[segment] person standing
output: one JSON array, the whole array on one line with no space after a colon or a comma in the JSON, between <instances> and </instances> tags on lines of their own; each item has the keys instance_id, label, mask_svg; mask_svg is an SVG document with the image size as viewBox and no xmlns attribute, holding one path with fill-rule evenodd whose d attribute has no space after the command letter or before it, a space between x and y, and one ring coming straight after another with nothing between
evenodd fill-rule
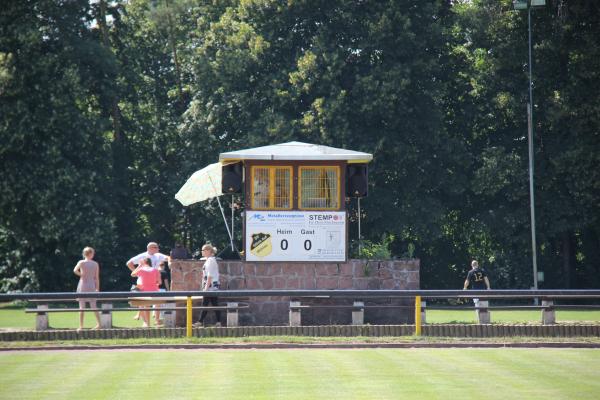
<instances>
[{"instance_id":1,"label":"person standing","mask_svg":"<svg viewBox=\"0 0 600 400\"><path fill-rule=\"evenodd\" d=\"M170 254L170 258L173 259L188 259L192 258L188 251L180 242L175 242L175 247L171 250Z\"/></svg>"},{"instance_id":2,"label":"person standing","mask_svg":"<svg viewBox=\"0 0 600 400\"><path fill-rule=\"evenodd\" d=\"M99 292L99 264L93 260L95 253L94 249L90 247L84 247L82 254L84 259L79 261L74 268L73 273L80 277L76 292ZM80 308L79 317L79 326L78 331L83 330L84 320L84 315L85 303L87 302L90 308L97 308L97 304L95 299L78 299ZM93 329L97 329L100 328L100 317L98 311L94 311L97 323Z\"/></svg>"},{"instance_id":3,"label":"person standing","mask_svg":"<svg viewBox=\"0 0 600 400\"><path fill-rule=\"evenodd\" d=\"M205 262L203 266L203 274L202 291L217 291L220 287L218 266L215 255L216 255L217 249L210 244L206 244L201 247L202 255L205 259ZM203 299L202 306L208 306L209 302L213 306L218 306L218 297L210 297L204 296ZM217 322L216 323L217 327L221 325L220 320L221 314L219 310L214 310ZM204 325L204 320L207 314L207 310L203 310L200 317L199 324Z\"/></svg>"},{"instance_id":4,"label":"person standing","mask_svg":"<svg viewBox=\"0 0 600 400\"><path fill-rule=\"evenodd\" d=\"M147 245L147 251L139 254L133 257L127 261L127 266L132 272L142 259L150 258L152 268L158 269L160 264L170 261L168 256L159 252L159 245L155 242L149 242Z\"/></svg>"},{"instance_id":5,"label":"person standing","mask_svg":"<svg viewBox=\"0 0 600 400\"><path fill-rule=\"evenodd\" d=\"M143 260L147 258L151 259L151 267L158 270L160 265L166 262L167 264L169 261L169 256L166 255L159 252L159 245L155 242L149 242L147 245L147 251L139 254L133 257L127 261L127 267L133 272L138 264ZM155 319L158 323L160 320L159 310L155 310ZM140 280L137 278L132 287L136 287L140 284ZM139 319L139 313L133 318L135 319Z\"/></svg>"},{"instance_id":6,"label":"person standing","mask_svg":"<svg viewBox=\"0 0 600 400\"><path fill-rule=\"evenodd\" d=\"M138 265L131 274L132 277L138 277L140 280L139 286L141 291L146 292L154 292L158 291L160 282L160 274L159 269L153 268L151 265L151 260L149 257L139 261ZM143 309L140 313L144 322L143 327L150 327L149 311ZM157 321L157 325L158 323L160 320Z\"/></svg>"},{"instance_id":7,"label":"person standing","mask_svg":"<svg viewBox=\"0 0 600 400\"><path fill-rule=\"evenodd\" d=\"M478 261L474 260L470 263L472 268L468 273L463 286L463 290L466 290L470 286L472 290L490 290L490 284L489 279L487 273L484 269L480 267ZM475 297L473 300L476 306L477 306L479 299Z\"/></svg>"},{"instance_id":8,"label":"person standing","mask_svg":"<svg viewBox=\"0 0 600 400\"><path fill-rule=\"evenodd\" d=\"M171 275L170 270L169 263L164 263L159 266L160 279L160 283L157 291L165 292L166 291L170 291L170 287ZM163 325L162 317L164 319L164 311L160 311L159 314L160 319L156 319L156 326ZM163 308L167 306L167 304L159 304L154 306L156 308Z\"/></svg>"}]
</instances>

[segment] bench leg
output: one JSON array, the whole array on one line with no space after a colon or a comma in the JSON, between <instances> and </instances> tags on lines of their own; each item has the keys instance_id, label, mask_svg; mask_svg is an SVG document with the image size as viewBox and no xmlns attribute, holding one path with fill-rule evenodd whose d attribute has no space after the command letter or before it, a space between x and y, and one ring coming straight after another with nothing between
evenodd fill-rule
<instances>
[{"instance_id":1,"label":"bench leg","mask_svg":"<svg viewBox=\"0 0 600 400\"><path fill-rule=\"evenodd\" d=\"M112 304L108 304L105 303L101 304L102 311L100 313L100 327L103 329L111 329L112 327L112 308L113 308Z\"/></svg>"},{"instance_id":2,"label":"bench leg","mask_svg":"<svg viewBox=\"0 0 600 400\"><path fill-rule=\"evenodd\" d=\"M238 303L234 302L228 302L227 305L227 327L237 327L238 325Z\"/></svg>"},{"instance_id":3,"label":"bench leg","mask_svg":"<svg viewBox=\"0 0 600 400\"><path fill-rule=\"evenodd\" d=\"M47 330L49 327L48 314L42 310L48 310L48 304L38 304L37 306L37 310L39 310L36 315L36 331L38 331Z\"/></svg>"},{"instance_id":4,"label":"bench leg","mask_svg":"<svg viewBox=\"0 0 600 400\"><path fill-rule=\"evenodd\" d=\"M352 311L352 325L364 325L364 302L362 301L354 301L353 306L356 307L361 307L360 309Z\"/></svg>"},{"instance_id":5,"label":"bench leg","mask_svg":"<svg viewBox=\"0 0 600 400\"><path fill-rule=\"evenodd\" d=\"M556 322L555 314L555 310L552 308L550 309L542 309L542 324L544 325L548 325L555 324ZM545 307L551 307L554 305L553 301L549 300L542 300L542 306Z\"/></svg>"},{"instance_id":6,"label":"bench leg","mask_svg":"<svg viewBox=\"0 0 600 400\"><path fill-rule=\"evenodd\" d=\"M476 306L477 307L477 311L478 323L481 324L490 324L491 319L490 317L490 313L488 309L489 305L489 302L484 300L479 300Z\"/></svg>"},{"instance_id":7,"label":"bench leg","mask_svg":"<svg viewBox=\"0 0 600 400\"><path fill-rule=\"evenodd\" d=\"M421 301L421 322L422 324L426 324L426 301Z\"/></svg>"},{"instance_id":8,"label":"bench leg","mask_svg":"<svg viewBox=\"0 0 600 400\"><path fill-rule=\"evenodd\" d=\"M301 326L301 310L297 308L293 309L292 307L299 307L301 302L297 301L290 301L289 322L290 326Z\"/></svg>"},{"instance_id":9,"label":"bench leg","mask_svg":"<svg viewBox=\"0 0 600 400\"><path fill-rule=\"evenodd\" d=\"M175 317L176 313L175 310L169 311L171 310L166 310L168 311L164 311L164 326L167 328L174 328L175 326ZM166 303L167 305L166 309L167 308L171 308L176 306L176 303Z\"/></svg>"}]
</instances>

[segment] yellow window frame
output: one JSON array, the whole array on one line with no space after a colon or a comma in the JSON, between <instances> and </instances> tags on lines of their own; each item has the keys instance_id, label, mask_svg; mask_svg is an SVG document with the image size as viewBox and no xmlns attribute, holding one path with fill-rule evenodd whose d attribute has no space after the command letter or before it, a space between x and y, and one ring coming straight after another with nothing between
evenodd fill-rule
<instances>
[{"instance_id":1,"label":"yellow window frame","mask_svg":"<svg viewBox=\"0 0 600 400\"><path fill-rule=\"evenodd\" d=\"M340 166L332 165L320 165L316 166L299 166L298 177L299 175L298 184L298 208L301 210L337 210L341 209L341 170ZM336 191L337 197L334 201L338 204L333 207L303 207L303 191L302 187L303 181L302 177L305 170L334 170L336 174Z\"/></svg>"},{"instance_id":2,"label":"yellow window frame","mask_svg":"<svg viewBox=\"0 0 600 400\"><path fill-rule=\"evenodd\" d=\"M259 210L291 210L293 207L293 166L285 166L277 165L273 166L267 165L255 165L251 167L251 201L252 209ZM255 197L254 184L256 177L256 173L257 169L268 170L268 187L269 185L268 204L266 207L255 207ZM276 185L276 172L279 170L286 170L289 172L288 191L287 202L288 200L288 207L276 207L276 191L275 193Z\"/></svg>"}]
</instances>

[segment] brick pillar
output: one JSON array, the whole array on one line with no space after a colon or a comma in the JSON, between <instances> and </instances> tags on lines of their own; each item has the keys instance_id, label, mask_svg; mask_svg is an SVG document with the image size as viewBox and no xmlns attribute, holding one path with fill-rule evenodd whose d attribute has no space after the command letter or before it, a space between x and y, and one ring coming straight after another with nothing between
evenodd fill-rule
<instances>
[{"instance_id":1,"label":"brick pillar","mask_svg":"<svg viewBox=\"0 0 600 400\"><path fill-rule=\"evenodd\" d=\"M176 259L171 261L171 291L178 291L201 290L202 276L202 268L204 264L204 261L194 260L182 260ZM186 310L175 310L175 322L176 326L185 326L186 322ZM200 310L193 310L193 320L198 321ZM185 307L185 300L177 303L177 306L181 306ZM201 305L196 300L193 305Z\"/></svg>"}]
</instances>

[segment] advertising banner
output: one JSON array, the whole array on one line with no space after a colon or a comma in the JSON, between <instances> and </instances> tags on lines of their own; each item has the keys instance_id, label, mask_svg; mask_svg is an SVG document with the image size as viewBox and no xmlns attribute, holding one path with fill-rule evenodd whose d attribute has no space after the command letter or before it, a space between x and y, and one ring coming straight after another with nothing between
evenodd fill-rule
<instances>
[{"instance_id":1,"label":"advertising banner","mask_svg":"<svg viewBox=\"0 0 600 400\"><path fill-rule=\"evenodd\" d=\"M300 211L246 211L245 240L245 255L247 261L268 261L341 262L346 261L346 212Z\"/></svg>"}]
</instances>

